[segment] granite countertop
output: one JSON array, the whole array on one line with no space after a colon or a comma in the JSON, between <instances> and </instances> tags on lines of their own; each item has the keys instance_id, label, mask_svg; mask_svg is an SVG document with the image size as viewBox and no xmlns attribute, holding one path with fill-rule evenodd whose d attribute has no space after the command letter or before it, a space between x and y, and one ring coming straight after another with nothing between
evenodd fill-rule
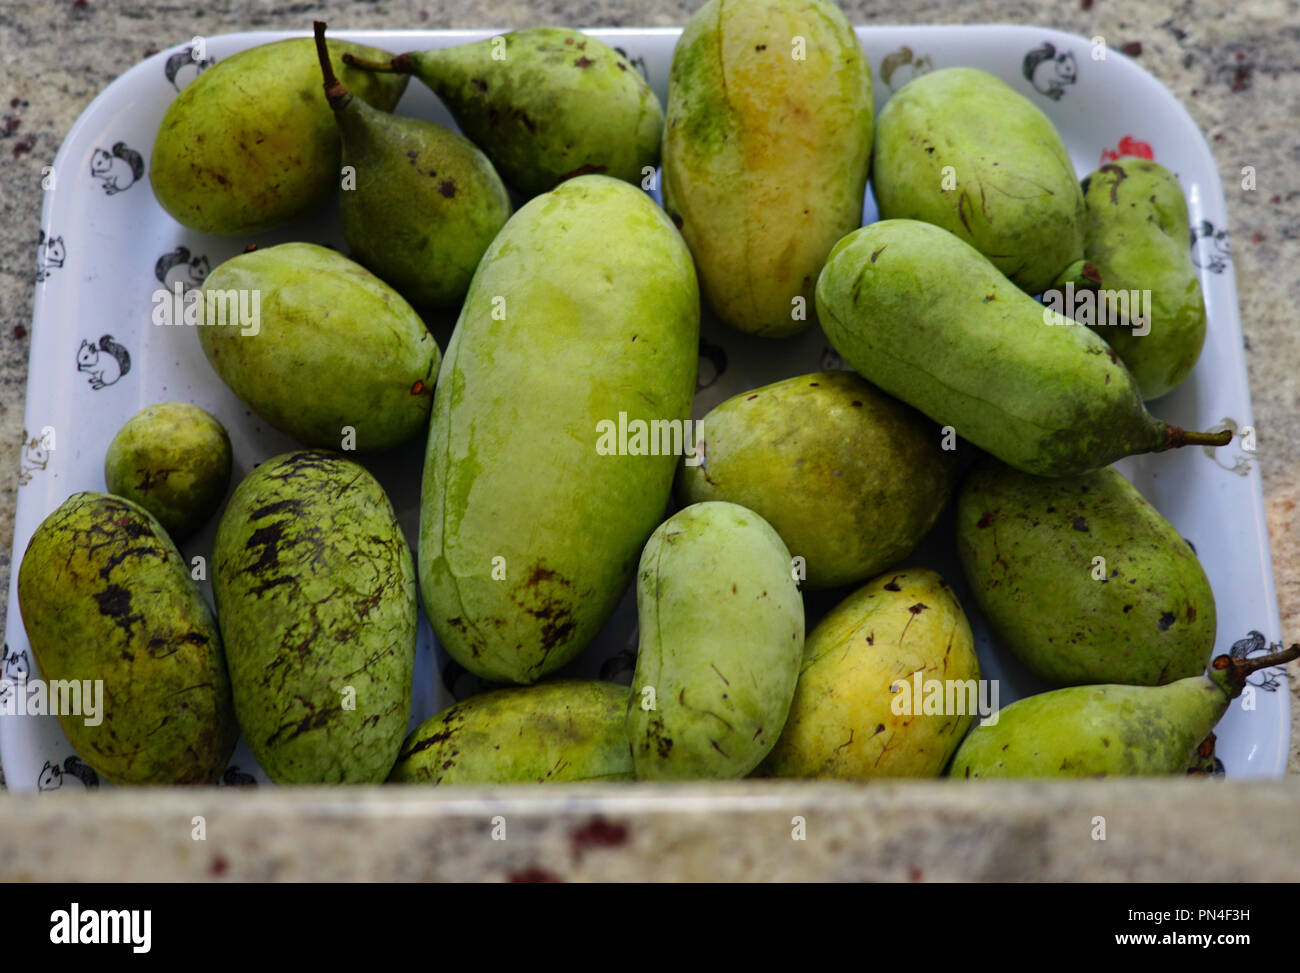
<instances>
[{"instance_id":1,"label":"granite countertop","mask_svg":"<svg viewBox=\"0 0 1300 973\"><path fill-rule=\"evenodd\" d=\"M1300 444L1288 434L1300 425L1300 349L1293 335L1291 298L1300 275L1300 135L1296 133L1294 107L1300 100L1300 4L1293 0L1247 0L1239 4L1192 0L1170 4L1141 0L1089 0L1044 4L1015 0L840 0L855 24L998 22L1038 24L1090 37L1099 35L1131 56L1179 97L1210 142L1227 196L1232 243L1284 637L1290 642L1300 637L1300 531L1293 528L1300 491ZM695 0L478 0L396 0L290 3L231 0L217 4L155 0L8 0L0 9L0 45L6 60L0 97L0 246L0 439L8 444L0 470L0 591L8 588L34 287L35 255L42 203L41 172L89 101L117 76L148 55L194 36L252 29L305 29L313 18L327 18L334 29L513 27L552 23L586 26L681 25L698 4ZM1300 770L1300 732L1292 732L1290 771ZM1291 679L1293 726L1300 722L1299 679ZM1257 189L1242 189L1241 169L1248 164L1257 172ZM0 628L7 609L0 600Z\"/></svg>"}]
</instances>

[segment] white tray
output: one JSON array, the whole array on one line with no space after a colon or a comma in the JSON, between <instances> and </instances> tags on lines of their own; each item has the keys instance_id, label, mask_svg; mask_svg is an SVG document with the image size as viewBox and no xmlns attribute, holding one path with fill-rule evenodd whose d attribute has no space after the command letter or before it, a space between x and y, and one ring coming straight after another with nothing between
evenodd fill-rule
<instances>
[{"instance_id":1,"label":"white tray","mask_svg":"<svg viewBox=\"0 0 1300 973\"><path fill-rule=\"evenodd\" d=\"M40 253L7 623L7 675L32 664L15 597L18 567L29 538L42 519L76 490L103 490L104 450L123 421L147 404L170 399L188 400L214 413L230 430L235 459L234 485L256 463L296 445L252 415L211 371L190 328L155 328L149 318L159 261L185 247L189 255L166 273L167 285L195 270L195 279L253 242L263 246L299 239L346 248L334 208L290 228L249 238L225 238L188 231L158 206L144 176L135 179L130 153L147 163L159 121L173 96L197 74L182 46L163 51L126 72L97 97L72 128L56 158L41 221L46 238ZM1252 422L1223 194L1212 155L1190 116L1161 84L1116 50L1095 61L1089 40L1051 30L1011 26L859 27L875 78L877 112L892 92L920 70L961 65L983 68L1003 78L1044 110L1058 126L1080 177L1098 167L1107 153L1140 141L1179 176L1187 196L1210 325L1204 353L1192 377L1152 411L1190 429ZM1257 463L1236 441L1216 454L1197 448L1125 461L1118 466L1196 548L1217 596L1219 653L1258 631L1258 649L1281 638ZM739 390L838 364L819 329L778 345L732 332L706 318L696 417ZM1280 775L1285 768L1289 730L1288 699L1275 670L1255 676L1254 710L1234 705L1218 729L1218 752L1230 777ZM75 759L55 717L0 716L0 753L9 787L22 790L98 785L93 772ZM940 569L957 590L971 617L985 678L1000 679L1001 704L1044 688L1005 652L995 647L961 579L945 518L911 561ZM422 612L411 725L479 687L437 648ZM569 672L631 682L637 628L631 591L605 629ZM386 487L413 548L416 543L423 436L388 457L365 460ZM678 29L592 29L591 34L625 51L644 70L662 100ZM331 33L397 52L460 43L499 31L339 31ZM96 345L106 333L130 353L129 369L118 376L117 359L102 351L91 370L104 371L97 390L77 361L83 341ZM208 55L216 60L291 34L258 31L207 39ZM425 86L413 80L397 111L451 125L450 119ZM267 781L241 740L225 782ZM217 518L182 547L186 559L211 553ZM809 628L835 599L821 594L809 598ZM445 349L449 322L430 323ZM42 430L54 430L54 450L42 450ZM864 220L877 218L869 196Z\"/></svg>"}]
</instances>

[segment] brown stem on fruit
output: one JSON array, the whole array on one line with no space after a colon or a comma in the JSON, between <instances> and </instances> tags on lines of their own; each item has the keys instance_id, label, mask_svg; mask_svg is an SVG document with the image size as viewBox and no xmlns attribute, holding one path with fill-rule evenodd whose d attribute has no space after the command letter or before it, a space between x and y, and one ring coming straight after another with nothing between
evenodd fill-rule
<instances>
[{"instance_id":1,"label":"brown stem on fruit","mask_svg":"<svg viewBox=\"0 0 1300 973\"><path fill-rule=\"evenodd\" d=\"M1215 681L1225 684L1233 698L1243 690L1249 676L1260 670L1283 665L1300 657L1300 643L1296 643L1286 649L1266 655L1247 658L1239 658L1228 655L1220 655L1212 661L1211 668L1220 678Z\"/></svg>"},{"instance_id":2,"label":"brown stem on fruit","mask_svg":"<svg viewBox=\"0 0 1300 973\"><path fill-rule=\"evenodd\" d=\"M324 93L332 109L337 108L348 98L348 92L335 75L333 69L325 37L326 22L315 21L313 25L318 56L324 81Z\"/></svg>"},{"instance_id":3,"label":"brown stem on fruit","mask_svg":"<svg viewBox=\"0 0 1300 973\"><path fill-rule=\"evenodd\" d=\"M343 54L343 61L350 66L370 72L412 74L415 70L414 62L410 54L397 55L387 62L367 60L356 56L349 51Z\"/></svg>"},{"instance_id":4,"label":"brown stem on fruit","mask_svg":"<svg viewBox=\"0 0 1300 973\"><path fill-rule=\"evenodd\" d=\"M1215 432L1206 432L1188 431L1176 426L1166 425L1164 442L1156 451L1158 452L1190 445L1197 445L1215 447L1227 446L1231 441L1233 435L1231 430L1226 430Z\"/></svg>"}]
</instances>

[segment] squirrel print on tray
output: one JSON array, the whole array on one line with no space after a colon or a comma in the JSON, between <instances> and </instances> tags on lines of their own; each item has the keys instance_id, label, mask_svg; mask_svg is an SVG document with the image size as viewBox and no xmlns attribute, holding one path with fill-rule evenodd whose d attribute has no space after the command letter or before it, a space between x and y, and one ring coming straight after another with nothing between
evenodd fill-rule
<instances>
[{"instance_id":1,"label":"squirrel print on tray","mask_svg":"<svg viewBox=\"0 0 1300 973\"><path fill-rule=\"evenodd\" d=\"M52 270L63 267L66 256L66 249L62 236L47 238L45 231L41 229L39 234L36 282L42 282L49 277Z\"/></svg>"},{"instance_id":2,"label":"squirrel print on tray","mask_svg":"<svg viewBox=\"0 0 1300 973\"><path fill-rule=\"evenodd\" d=\"M1025 55L1022 66L1022 73L1036 91L1055 101L1063 96L1066 86L1075 84L1077 80L1077 65L1073 52L1058 52L1052 43L1044 42L1041 46L1030 51Z\"/></svg>"},{"instance_id":3,"label":"squirrel print on tray","mask_svg":"<svg viewBox=\"0 0 1300 973\"><path fill-rule=\"evenodd\" d=\"M250 774L242 772L237 765L231 765L223 774L220 781L220 785L241 787L256 786L256 778Z\"/></svg>"},{"instance_id":4,"label":"squirrel print on tray","mask_svg":"<svg viewBox=\"0 0 1300 973\"><path fill-rule=\"evenodd\" d=\"M86 789L97 789L100 782L95 771L74 755L66 758L61 767L57 763L45 762L37 782L38 791L44 792L62 788L65 776L72 776L79 780Z\"/></svg>"},{"instance_id":5,"label":"squirrel print on tray","mask_svg":"<svg viewBox=\"0 0 1300 973\"><path fill-rule=\"evenodd\" d=\"M6 643L0 661L0 704L7 703L16 691L21 691L26 684L30 671L30 665L26 651L13 652Z\"/></svg>"},{"instance_id":6,"label":"squirrel print on tray","mask_svg":"<svg viewBox=\"0 0 1300 973\"><path fill-rule=\"evenodd\" d=\"M202 255L192 256L190 250L182 245L158 258L155 265L155 278L170 291L179 282L184 292L203 284L210 269L208 258Z\"/></svg>"},{"instance_id":7,"label":"squirrel print on tray","mask_svg":"<svg viewBox=\"0 0 1300 973\"><path fill-rule=\"evenodd\" d=\"M111 150L96 149L91 157L90 169L92 177L101 180L106 194L110 196L130 188L144 176L145 164L142 155L119 141L112 146Z\"/></svg>"},{"instance_id":8,"label":"squirrel print on tray","mask_svg":"<svg viewBox=\"0 0 1300 973\"><path fill-rule=\"evenodd\" d=\"M164 63L164 74L169 83L179 91L196 78L204 70L214 64L214 59L208 57L197 59L194 56L196 50L193 45L188 45L169 56Z\"/></svg>"},{"instance_id":9,"label":"squirrel print on tray","mask_svg":"<svg viewBox=\"0 0 1300 973\"><path fill-rule=\"evenodd\" d=\"M1260 631L1252 630L1245 637L1234 642L1229 653L1232 658L1246 659L1260 654L1280 651L1282 646L1279 642L1269 646L1264 635ZM1279 667L1260 670L1247 678L1247 685L1269 692L1276 692L1286 671Z\"/></svg>"},{"instance_id":10,"label":"squirrel print on tray","mask_svg":"<svg viewBox=\"0 0 1300 973\"><path fill-rule=\"evenodd\" d=\"M52 444L52 439L48 440L42 435L34 436L29 439L25 429L23 433L21 462L18 477L18 486L24 486L31 482L34 474L47 469L50 457L50 451Z\"/></svg>"},{"instance_id":11,"label":"squirrel print on tray","mask_svg":"<svg viewBox=\"0 0 1300 973\"><path fill-rule=\"evenodd\" d=\"M88 381L93 389L98 390L114 384L130 370L130 356L126 348L114 340L112 336L106 334L101 337L97 345L83 339L77 353L77 369L88 374Z\"/></svg>"},{"instance_id":12,"label":"squirrel print on tray","mask_svg":"<svg viewBox=\"0 0 1300 973\"><path fill-rule=\"evenodd\" d=\"M1217 274L1224 272L1231 257L1230 244L1227 229L1216 229L1211 222L1202 220L1198 225L1192 227L1190 232L1193 262L1197 267Z\"/></svg>"},{"instance_id":13,"label":"squirrel print on tray","mask_svg":"<svg viewBox=\"0 0 1300 973\"><path fill-rule=\"evenodd\" d=\"M880 75L886 86L892 91L896 91L918 76L933 70L932 58L928 55L916 56L910 47L904 45L882 58Z\"/></svg>"}]
</instances>

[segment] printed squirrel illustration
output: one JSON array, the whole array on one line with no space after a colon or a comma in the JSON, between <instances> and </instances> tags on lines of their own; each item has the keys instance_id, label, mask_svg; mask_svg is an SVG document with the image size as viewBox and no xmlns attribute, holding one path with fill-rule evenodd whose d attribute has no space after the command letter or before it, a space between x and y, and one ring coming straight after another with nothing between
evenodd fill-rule
<instances>
[{"instance_id":1,"label":"printed squirrel illustration","mask_svg":"<svg viewBox=\"0 0 1300 973\"><path fill-rule=\"evenodd\" d=\"M96 772L74 755L65 759L61 768L57 765L46 761L38 779L38 791L49 791L63 787L65 773L74 776L88 789L96 789L99 783Z\"/></svg>"},{"instance_id":2,"label":"printed squirrel illustration","mask_svg":"<svg viewBox=\"0 0 1300 973\"><path fill-rule=\"evenodd\" d=\"M1073 52L1063 52L1058 54L1053 44L1045 41L1041 46L1032 50L1025 55L1022 68L1024 76L1038 92L1054 100L1060 100L1067 85L1073 85L1077 79L1077 66Z\"/></svg>"},{"instance_id":3,"label":"printed squirrel illustration","mask_svg":"<svg viewBox=\"0 0 1300 973\"><path fill-rule=\"evenodd\" d=\"M1230 243L1226 229L1217 230L1210 221L1203 221L1198 225L1192 227L1190 232L1193 262L1196 266L1214 273L1223 273L1231 256ZM1209 245L1204 249L1209 252L1203 256L1197 244L1199 240L1210 240Z\"/></svg>"},{"instance_id":4,"label":"printed squirrel illustration","mask_svg":"<svg viewBox=\"0 0 1300 973\"><path fill-rule=\"evenodd\" d=\"M145 165L143 157L124 143L119 141L113 145L111 150L96 149L93 153L90 166L92 177L102 180L105 192L110 196L129 188L144 175Z\"/></svg>"},{"instance_id":5,"label":"printed squirrel illustration","mask_svg":"<svg viewBox=\"0 0 1300 973\"><path fill-rule=\"evenodd\" d=\"M188 45L167 58L164 65L164 72L167 79L178 91L195 78L204 70L214 63L213 58L207 58L196 60L193 56L195 49L193 45Z\"/></svg>"},{"instance_id":6,"label":"printed squirrel illustration","mask_svg":"<svg viewBox=\"0 0 1300 973\"><path fill-rule=\"evenodd\" d=\"M114 340L112 336L106 334L101 337L97 346L87 341L82 341L77 353L77 370L89 373L89 382L92 388L98 390L115 383L130 370L130 356L126 349Z\"/></svg>"},{"instance_id":7,"label":"printed squirrel illustration","mask_svg":"<svg viewBox=\"0 0 1300 973\"><path fill-rule=\"evenodd\" d=\"M851 370L847 363L831 347L827 346L823 351L820 364L823 371L842 370Z\"/></svg>"},{"instance_id":8,"label":"printed squirrel illustration","mask_svg":"<svg viewBox=\"0 0 1300 973\"><path fill-rule=\"evenodd\" d=\"M251 775L240 771L238 765L231 765L223 774L221 780L221 785L242 787L249 786L256 786L256 779Z\"/></svg>"},{"instance_id":9,"label":"printed squirrel illustration","mask_svg":"<svg viewBox=\"0 0 1300 973\"><path fill-rule=\"evenodd\" d=\"M1279 643L1270 646L1262 633L1253 629L1247 636L1233 643L1229 653L1231 657L1244 659L1262 653L1279 651L1282 647ZM1278 668L1261 670L1246 679L1248 684L1268 692L1276 692L1281 684L1278 674Z\"/></svg>"},{"instance_id":10,"label":"printed squirrel illustration","mask_svg":"<svg viewBox=\"0 0 1300 973\"><path fill-rule=\"evenodd\" d=\"M649 83L649 72L644 58L640 56L634 57L630 56L627 51L618 46L613 49L634 67L642 76Z\"/></svg>"},{"instance_id":11,"label":"printed squirrel illustration","mask_svg":"<svg viewBox=\"0 0 1300 973\"><path fill-rule=\"evenodd\" d=\"M1232 457L1226 448L1216 448L1202 446L1202 450L1217 466L1240 476L1248 476L1252 467L1252 451L1243 450ZM1226 430L1231 432L1235 442L1242 442L1239 436L1239 424L1231 417L1224 417L1209 430L1213 432Z\"/></svg>"},{"instance_id":12,"label":"printed squirrel illustration","mask_svg":"<svg viewBox=\"0 0 1300 973\"><path fill-rule=\"evenodd\" d=\"M24 428L23 435L23 449L18 480L20 486L25 485L31 481L34 473L46 469L49 461L49 451L42 436L35 436L29 439Z\"/></svg>"},{"instance_id":13,"label":"printed squirrel illustration","mask_svg":"<svg viewBox=\"0 0 1300 973\"><path fill-rule=\"evenodd\" d=\"M66 250L62 236L48 238L42 228L39 235L36 278L38 282L46 280L51 270L62 267L66 258Z\"/></svg>"},{"instance_id":14,"label":"printed squirrel illustration","mask_svg":"<svg viewBox=\"0 0 1300 973\"><path fill-rule=\"evenodd\" d=\"M210 269L208 258L204 256L192 256L190 250L182 245L158 258L155 267L155 275L158 281L170 290L179 281L184 291L199 286L203 283ZM173 273L177 268L181 268L177 272Z\"/></svg>"},{"instance_id":15,"label":"printed squirrel illustration","mask_svg":"<svg viewBox=\"0 0 1300 973\"><path fill-rule=\"evenodd\" d=\"M443 667L441 674L442 682L454 701L458 702L466 698L496 687L481 677L471 673L454 660L449 659Z\"/></svg>"},{"instance_id":16,"label":"printed squirrel illustration","mask_svg":"<svg viewBox=\"0 0 1300 973\"><path fill-rule=\"evenodd\" d=\"M3 654L0 658L0 702L6 701L18 687L25 685L30 671L30 665L25 651L13 652L6 643L3 650Z\"/></svg>"},{"instance_id":17,"label":"printed squirrel illustration","mask_svg":"<svg viewBox=\"0 0 1300 973\"><path fill-rule=\"evenodd\" d=\"M895 91L916 77L933 69L933 63L929 54L917 58L910 47L905 45L885 56L881 63L880 76L891 91Z\"/></svg>"},{"instance_id":18,"label":"printed squirrel illustration","mask_svg":"<svg viewBox=\"0 0 1300 973\"><path fill-rule=\"evenodd\" d=\"M705 389L713 385L727 369L727 356L725 350L720 346L701 338L699 348L700 359L697 377L697 391Z\"/></svg>"},{"instance_id":19,"label":"printed squirrel illustration","mask_svg":"<svg viewBox=\"0 0 1300 973\"><path fill-rule=\"evenodd\" d=\"M636 664L639 647L639 629L634 629L625 643L623 649L605 659L602 663L599 672L599 678L605 681L622 683L626 685L630 685L635 674Z\"/></svg>"}]
</instances>

